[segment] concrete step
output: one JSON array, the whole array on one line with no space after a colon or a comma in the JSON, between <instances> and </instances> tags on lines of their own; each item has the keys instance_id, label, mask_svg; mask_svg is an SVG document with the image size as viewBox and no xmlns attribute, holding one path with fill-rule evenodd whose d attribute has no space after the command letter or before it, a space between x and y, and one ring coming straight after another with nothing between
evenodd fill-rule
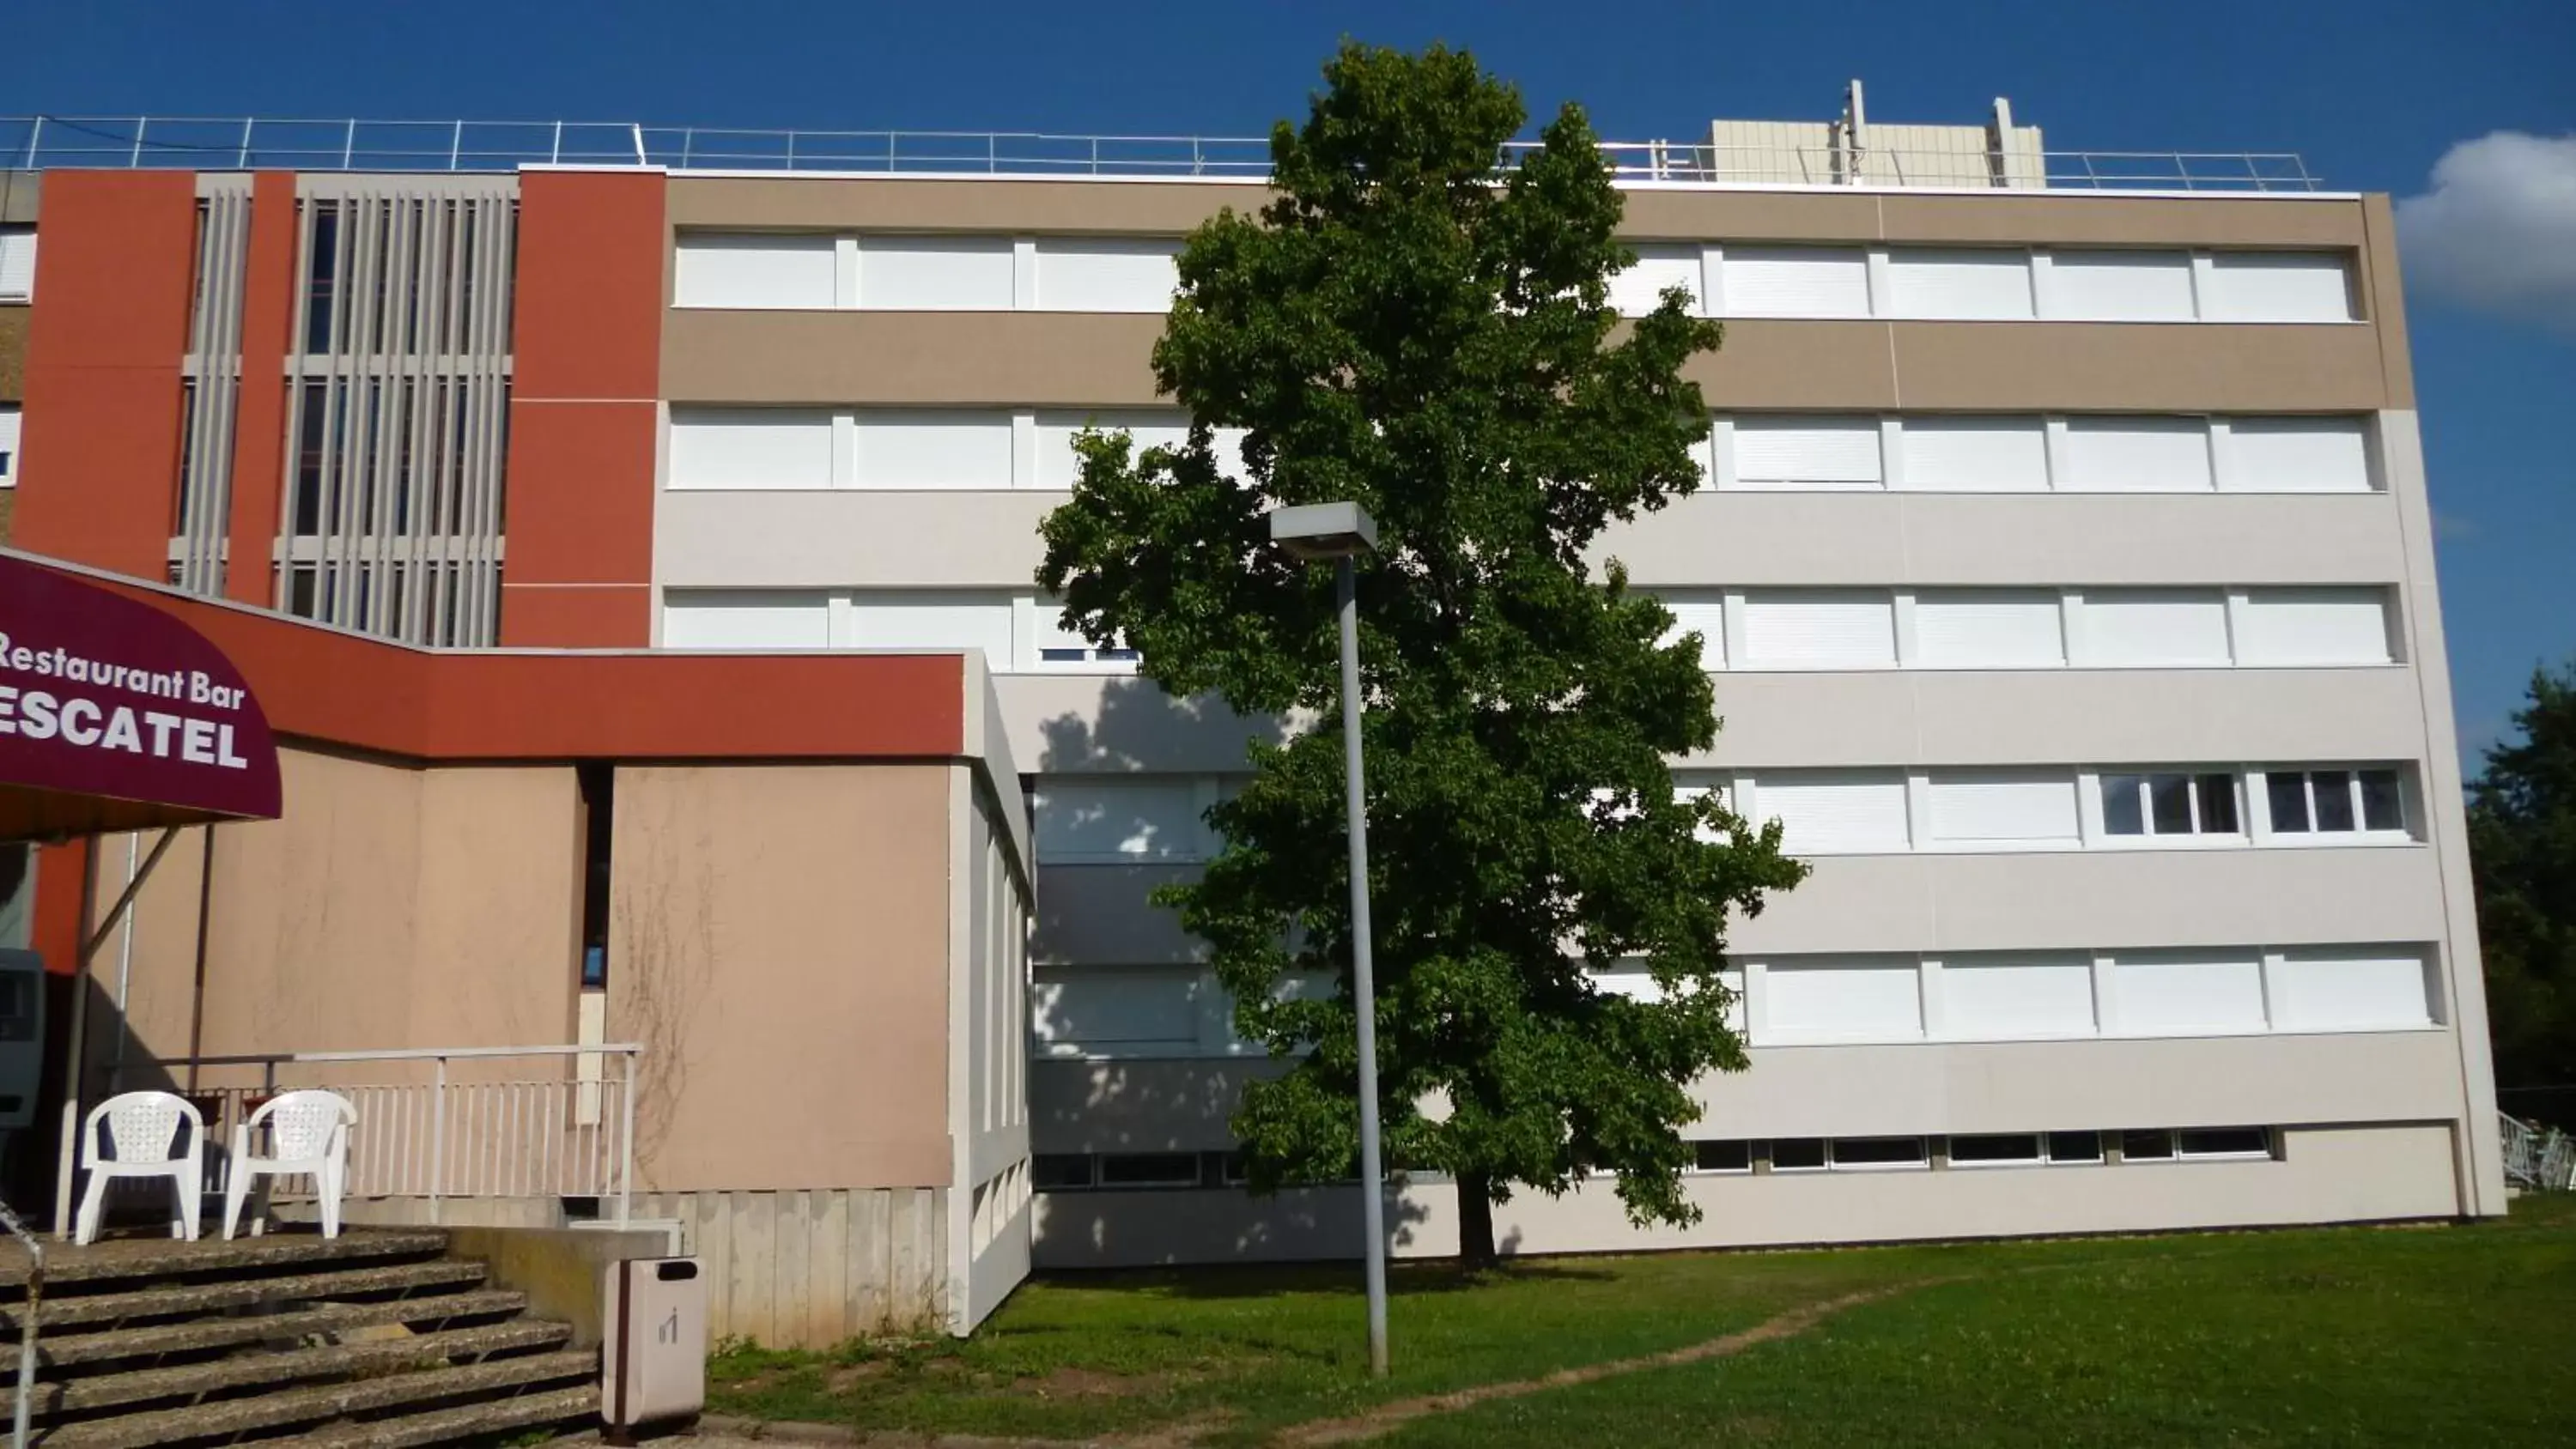
<instances>
[{"instance_id":1,"label":"concrete step","mask_svg":"<svg viewBox=\"0 0 2576 1449\"><path fill-rule=\"evenodd\" d=\"M259 1449L417 1449L469 1439L480 1439L594 1419L599 1409L599 1388L594 1382L576 1387L526 1392L513 1397L397 1418L336 1425L301 1435L257 1440Z\"/></svg>"},{"instance_id":2,"label":"concrete step","mask_svg":"<svg viewBox=\"0 0 2576 1449\"><path fill-rule=\"evenodd\" d=\"M68 1423L50 1429L42 1439L46 1449L136 1449L211 1440L228 1440L264 1430L326 1424L328 1420L418 1406L452 1414L490 1406L447 1402L544 1385L550 1390L574 1388L573 1380L595 1380L599 1365L595 1352L525 1354L467 1366L435 1368L253 1396L218 1400L193 1406ZM439 1441L414 1438L382 1442L417 1444ZM595 1382L578 1385L595 1396ZM351 1425L345 1429L378 1429L377 1425ZM380 1427L399 1431L403 1420ZM362 1438L350 1442L367 1445L378 1441Z\"/></svg>"},{"instance_id":3,"label":"concrete step","mask_svg":"<svg viewBox=\"0 0 2576 1449\"><path fill-rule=\"evenodd\" d=\"M32 1407L37 1415L81 1413L118 1406L267 1385L281 1388L307 1381L435 1368L454 1361L495 1354L562 1347L572 1337L569 1325L531 1320L511 1321L407 1337L274 1352L251 1352L192 1364L81 1377L60 1383L39 1383Z\"/></svg>"},{"instance_id":4,"label":"concrete step","mask_svg":"<svg viewBox=\"0 0 2576 1449\"><path fill-rule=\"evenodd\" d=\"M380 1324L422 1324L459 1318L513 1315L525 1310L525 1295L511 1291L481 1290L372 1302L337 1304L282 1313L221 1316L172 1324L58 1336L39 1333L38 1346L39 1368L57 1368L292 1339ZM0 1355L0 1383L15 1383L15 1356Z\"/></svg>"},{"instance_id":5,"label":"concrete step","mask_svg":"<svg viewBox=\"0 0 2576 1449\"><path fill-rule=\"evenodd\" d=\"M65 1328L229 1311L263 1304L348 1299L371 1294L466 1288L483 1282L488 1271L479 1263L437 1259L377 1266L364 1263L342 1269L69 1296L45 1296L39 1310L40 1337ZM25 1304L0 1305L0 1343L14 1342L25 1321Z\"/></svg>"},{"instance_id":6,"label":"concrete step","mask_svg":"<svg viewBox=\"0 0 2576 1449\"><path fill-rule=\"evenodd\" d=\"M133 1279L161 1282L203 1276L278 1271L291 1268L440 1255L446 1247L446 1235L434 1229L351 1230L332 1240L315 1233L280 1233L225 1242L212 1235L195 1243L169 1238L117 1238L86 1246L48 1245L45 1278L47 1296L70 1285L107 1284ZM30 1263L24 1249L13 1241L0 1240L0 1290L24 1290Z\"/></svg>"}]
</instances>

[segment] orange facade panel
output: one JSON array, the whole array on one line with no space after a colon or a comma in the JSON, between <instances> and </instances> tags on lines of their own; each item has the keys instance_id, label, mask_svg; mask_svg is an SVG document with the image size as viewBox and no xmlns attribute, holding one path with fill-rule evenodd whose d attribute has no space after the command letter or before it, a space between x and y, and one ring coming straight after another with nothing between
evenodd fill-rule
<instances>
[{"instance_id":1,"label":"orange facade panel","mask_svg":"<svg viewBox=\"0 0 2576 1449\"><path fill-rule=\"evenodd\" d=\"M193 283L196 213L193 172L63 172L47 176L36 291L44 303L33 310L28 346L22 449L29 463L15 505L11 540L18 546L155 581L166 575L182 429L181 373Z\"/></svg>"}]
</instances>

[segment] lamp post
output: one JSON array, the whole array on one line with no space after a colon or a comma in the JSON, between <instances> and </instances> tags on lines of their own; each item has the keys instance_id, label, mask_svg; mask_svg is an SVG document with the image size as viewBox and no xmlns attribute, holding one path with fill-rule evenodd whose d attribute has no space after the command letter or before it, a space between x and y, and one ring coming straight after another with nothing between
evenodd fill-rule
<instances>
[{"instance_id":1,"label":"lamp post","mask_svg":"<svg viewBox=\"0 0 2576 1449\"><path fill-rule=\"evenodd\" d=\"M1356 1016L1361 1167L1364 1193L1365 1273L1371 1373L1381 1378L1388 1373L1386 1249L1374 1013L1372 934L1370 921L1355 588L1355 559L1375 549L1378 534L1373 519L1355 502L1280 507L1269 514L1271 539L1296 557L1311 561L1332 560L1336 567L1349 862L1353 984Z\"/></svg>"}]
</instances>

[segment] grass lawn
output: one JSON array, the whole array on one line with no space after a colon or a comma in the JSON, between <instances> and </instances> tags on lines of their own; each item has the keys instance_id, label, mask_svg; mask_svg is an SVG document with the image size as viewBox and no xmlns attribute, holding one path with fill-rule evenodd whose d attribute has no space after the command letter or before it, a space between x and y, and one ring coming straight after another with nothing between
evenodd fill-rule
<instances>
[{"instance_id":1,"label":"grass lawn","mask_svg":"<svg viewBox=\"0 0 2576 1449\"><path fill-rule=\"evenodd\" d=\"M1617 1444L1622 1449L1717 1445L2368 1443L2455 1445L2576 1443L2576 1200L2523 1200L2509 1221L2458 1227L2332 1230L1755 1254L1688 1254L1534 1261L1468 1282L1435 1267L1398 1267L1392 1321L1397 1374L1382 1386L1366 1380L1355 1270L1221 1270L1070 1278L1029 1284L971 1341L859 1346L824 1355L732 1348L714 1362L710 1407L717 1412L900 1429L1074 1439L1182 1427L1207 1446L1263 1444L1286 1426L1362 1413L1379 1404L1688 1347L1808 1305L1876 1289L1890 1293L1738 1354L1625 1373L1408 1419L1374 1442L1401 1447Z\"/></svg>"}]
</instances>

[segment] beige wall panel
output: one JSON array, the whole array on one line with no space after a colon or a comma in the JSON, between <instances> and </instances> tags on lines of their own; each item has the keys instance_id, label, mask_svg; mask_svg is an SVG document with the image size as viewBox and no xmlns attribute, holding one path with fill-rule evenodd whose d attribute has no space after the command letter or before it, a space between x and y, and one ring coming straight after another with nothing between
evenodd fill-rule
<instances>
[{"instance_id":1,"label":"beige wall panel","mask_svg":"<svg viewBox=\"0 0 2576 1449\"><path fill-rule=\"evenodd\" d=\"M1888 324L1902 407L1913 409L2108 411L2352 412L2379 408L2387 395L2374 329L2362 324L2016 323L1901 322ZM1712 406L1728 406L1732 400L1712 390Z\"/></svg>"},{"instance_id":2,"label":"beige wall panel","mask_svg":"<svg viewBox=\"0 0 2576 1449\"><path fill-rule=\"evenodd\" d=\"M1193 962L1204 958L1205 946L1182 929L1176 912L1152 904L1149 893L1163 884L1194 879L1203 872L1200 866L1041 865L1031 959L1041 964L1157 965Z\"/></svg>"},{"instance_id":3,"label":"beige wall panel","mask_svg":"<svg viewBox=\"0 0 2576 1449\"><path fill-rule=\"evenodd\" d=\"M1741 586L2040 585L2232 585L2393 582L2404 576L2404 556L2391 499L2385 494L2323 496L2031 494L2012 495L1702 491L1605 534L1595 559L1620 558L1638 586L1710 589Z\"/></svg>"},{"instance_id":4,"label":"beige wall panel","mask_svg":"<svg viewBox=\"0 0 2576 1449\"><path fill-rule=\"evenodd\" d=\"M130 1037L122 1052L129 1067L121 1079L126 1088L168 1086L182 1081L184 1075L148 1067L150 1059L188 1055L206 828L184 828L136 897L126 923L105 935L92 961L87 1061L103 1068L118 1055L116 1002L122 977ZM127 884L129 867L138 870L159 839L159 831L101 837L94 847L95 884L91 927L106 923L108 909Z\"/></svg>"},{"instance_id":5,"label":"beige wall panel","mask_svg":"<svg viewBox=\"0 0 2576 1449\"><path fill-rule=\"evenodd\" d=\"M941 1186L948 1178L948 850L948 766L928 765L621 767L618 772L609 1035L644 1043L653 1066L639 1110L640 1184L658 1191Z\"/></svg>"},{"instance_id":6,"label":"beige wall panel","mask_svg":"<svg viewBox=\"0 0 2576 1449\"><path fill-rule=\"evenodd\" d=\"M1158 401L1149 362L1165 321L1161 316L1028 312L763 311L674 309L664 314L662 395L676 403L739 404L878 404L1064 407L1151 405Z\"/></svg>"},{"instance_id":7,"label":"beige wall panel","mask_svg":"<svg viewBox=\"0 0 2576 1449\"><path fill-rule=\"evenodd\" d=\"M582 881L579 798L573 769L557 767L432 770L422 779L416 969L412 974L410 1043L566 1044L576 1040L575 1004ZM513 1063L521 1079L546 1079L570 1073L572 1063L564 1061Z\"/></svg>"},{"instance_id":8,"label":"beige wall panel","mask_svg":"<svg viewBox=\"0 0 2576 1449\"><path fill-rule=\"evenodd\" d=\"M737 178L674 176L668 186L668 215L674 228L774 230L996 231L1024 234L1181 234L1228 207L1247 212L1267 204L1272 192L1261 182L1176 181L1010 180L987 178Z\"/></svg>"},{"instance_id":9,"label":"beige wall panel","mask_svg":"<svg viewBox=\"0 0 2576 1449\"><path fill-rule=\"evenodd\" d=\"M2208 945L2226 947L2438 941L2444 933L2438 866L2424 847L2136 850L1819 857L1810 879L1770 902L1761 916L1732 925L1729 948L1738 956L1868 951L1925 952Z\"/></svg>"},{"instance_id":10,"label":"beige wall panel","mask_svg":"<svg viewBox=\"0 0 2576 1449\"><path fill-rule=\"evenodd\" d=\"M2410 669L2382 668L2198 670L1881 671L1866 673L1726 673L1714 677L1717 710L1725 722L1710 755L1676 762L1685 766L1974 765L2416 759L2424 752L2423 721Z\"/></svg>"},{"instance_id":11,"label":"beige wall panel","mask_svg":"<svg viewBox=\"0 0 2576 1449\"><path fill-rule=\"evenodd\" d=\"M638 1195L636 1216L680 1222L683 1251L699 1259L706 1288L710 1338L755 1337L764 1347L826 1349L857 1336L911 1336L944 1330L947 1318L943 1269L947 1236L946 1192L935 1187L737 1192L663 1192Z\"/></svg>"},{"instance_id":12,"label":"beige wall panel","mask_svg":"<svg viewBox=\"0 0 2576 1449\"><path fill-rule=\"evenodd\" d=\"M2414 409L2415 401L2397 234L2389 196L2376 192L2361 200L2366 236L2360 255L2361 270L2359 290L2363 312L2374 321L2383 363L2387 408Z\"/></svg>"},{"instance_id":13,"label":"beige wall panel","mask_svg":"<svg viewBox=\"0 0 2576 1449\"><path fill-rule=\"evenodd\" d=\"M1768 191L1744 189L1708 190L1679 187L1626 189L1621 236L1635 240L1658 241L1831 242L1854 243L1877 239L1881 222L1878 198L1873 194L1836 190Z\"/></svg>"},{"instance_id":14,"label":"beige wall panel","mask_svg":"<svg viewBox=\"0 0 2576 1449\"><path fill-rule=\"evenodd\" d=\"M713 587L832 588L849 586L1029 589L1044 551L1036 530L1048 511L1070 497L1058 491L685 491L662 492L655 518L657 579L664 588Z\"/></svg>"},{"instance_id":15,"label":"beige wall panel","mask_svg":"<svg viewBox=\"0 0 2576 1449\"><path fill-rule=\"evenodd\" d=\"M1699 383L1710 408L1723 409L1893 409L1899 400L1887 323L1862 320L1741 319L1726 322L1724 346L1716 353L1696 355L1683 366L1683 377ZM2032 405L1998 393L1993 406Z\"/></svg>"},{"instance_id":16,"label":"beige wall panel","mask_svg":"<svg viewBox=\"0 0 2576 1449\"><path fill-rule=\"evenodd\" d=\"M32 313L30 305L0 305L0 402L16 403L24 398L24 368L26 345Z\"/></svg>"},{"instance_id":17,"label":"beige wall panel","mask_svg":"<svg viewBox=\"0 0 2576 1449\"><path fill-rule=\"evenodd\" d=\"M1063 674L995 675L992 680L1009 736L1010 753L1021 769L1033 773L1125 773L1149 769L1158 773L1249 773L1246 748L1253 739L1276 741L1285 737L1276 721L1243 719L1212 698L1176 701L1151 682L1135 676Z\"/></svg>"},{"instance_id":18,"label":"beige wall panel","mask_svg":"<svg viewBox=\"0 0 2576 1449\"><path fill-rule=\"evenodd\" d=\"M1899 193L1879 195L1884 239L1891 242L2041 244L2155 247L2350 249L2362 244L2360 203L2353 198L2273 199L2239 196L2196 199L2123 195L1986 196Z\"/></svg>"}]
</instances>

